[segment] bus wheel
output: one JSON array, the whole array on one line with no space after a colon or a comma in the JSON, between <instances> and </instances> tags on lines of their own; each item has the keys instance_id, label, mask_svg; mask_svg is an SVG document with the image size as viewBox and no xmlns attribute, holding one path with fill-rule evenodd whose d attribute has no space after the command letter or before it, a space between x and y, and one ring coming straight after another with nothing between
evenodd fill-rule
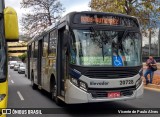
<instances>
[{"instance_id":1,"label":"bus wheel","mask_svg":"<svg viewBox=\"0 0 160 117\"><path fill-rule=\"evenodd\" d=\"M36 90L37 88L36 84L34 82L34 76L32 72L32 76L31 83L32 89Z\"/></svg>"},{"instance_id":2,"label":"bus wheel","mask_svg":"<svg viewBox=\"0 0 160 117\"><path fill-rule=\"evenodd\" d=\"M52 100L54 100L57 105L62 107L63 105L64 107L64 102L61 101L57 96L57 86L54 82L54 85L52 87L51 96Z\"/></svg>"}]
</instances>

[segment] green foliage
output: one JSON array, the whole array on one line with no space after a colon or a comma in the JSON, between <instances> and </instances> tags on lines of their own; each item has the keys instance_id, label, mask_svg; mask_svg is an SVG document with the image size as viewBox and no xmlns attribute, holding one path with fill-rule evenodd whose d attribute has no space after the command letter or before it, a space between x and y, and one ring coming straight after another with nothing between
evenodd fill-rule
<instances>
[{"instance_id":1,"label":"green foliage","mask_svg":"<svg viewBox=\"0 0 160 117\"><path fill-rule=\"evenodd\" d=\"M92 9L93 10L103 12L110 12L126 14L128 15L135 16L138 18L141 25L142 31L142 33L146 34L146 30L152 30L157 27L157 22L160 18L160 17L157 17L155 18L160 11L160 2L157 0L91 0L90 4L89 5Z\"/></svg>"},{"instance_id":2,"label":"green foliage","mask_svg":"<svg viewBox=\"0 0 160 117\"><path fill-rule=\"evenodd\" d=\"M27 56L27 53L25 53L23 54L18 56L19 60L20 58L22 62L24 62Z\"/></svg>"}]
</instances>

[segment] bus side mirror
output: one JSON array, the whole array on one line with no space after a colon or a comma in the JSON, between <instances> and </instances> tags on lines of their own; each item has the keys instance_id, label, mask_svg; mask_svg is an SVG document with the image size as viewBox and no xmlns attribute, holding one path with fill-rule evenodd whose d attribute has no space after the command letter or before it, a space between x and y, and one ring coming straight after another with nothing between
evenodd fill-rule
<instances>
[{"instance_id":1,"label":"bus side mirror","mask_svg":"<svg viewBox=\"0 0 160 117\"><path fill-rule=\"evenodd\" d=\"M12 42L20 40L19 39L18 24L18 20L16 11L12 8L10 7L6 7L4 10L4 22L5 36L7 42Z\"/></svg>"}]
</instances>

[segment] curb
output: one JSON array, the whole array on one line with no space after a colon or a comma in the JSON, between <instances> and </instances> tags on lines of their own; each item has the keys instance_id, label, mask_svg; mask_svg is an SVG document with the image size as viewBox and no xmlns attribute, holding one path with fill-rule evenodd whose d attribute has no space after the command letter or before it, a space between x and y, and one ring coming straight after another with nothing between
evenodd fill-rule
<instances>
[{"instance_id":1,"label":"curb","mask_svg":"<svg viewBox=\"0 0 160 117\"><path fill-rule=\"evenodd\" d=\"M144 89L156 91L160 92L160 85L150 84L146 85L144 85Z\"/></svg>"}]
</instances>

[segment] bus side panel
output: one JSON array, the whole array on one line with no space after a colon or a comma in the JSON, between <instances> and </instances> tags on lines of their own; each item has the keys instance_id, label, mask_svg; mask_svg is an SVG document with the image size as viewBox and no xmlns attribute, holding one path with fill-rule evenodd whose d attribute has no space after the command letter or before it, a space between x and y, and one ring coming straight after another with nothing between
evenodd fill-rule
<instances>
[{"instance_id":1,"label":"bus side panel","mask_svg":"<svg viewBox=\"0 0 160 117\"><path fill-rule=\"evenodd\" d=\"M38 51L37 60L37 80L39 81L37 81L39 86L42 86L42 75L41 77L42 73L42 49L43 51L42 46L42 42L43 38L39 40L38 43L38 49L37 53Z\"/></svg>"},{"instance_id":2,"label":"bus side panel","mask_svg":"<svg viewBox=\"0 0 160 117\"><path fill-rule=\"evenodd\" d=\"M47 39L49 40L44 42L48 42L48 56L45 61L46 61L45 71L47 71L44 73L47 73L45 78L44 81L45 85L45 89L49 92L50 92L50 87L51 81L50 83L51 77L54 78L55 78L56 75L55 74L56 58L56 51L57 35L57 29L56 31L55 29L51 31L48 36L49 38Z\"/></svg>"},{"instance_id":3,"label":"bus side panel","mask_svg":"<svg viewBox=\"0 0 160 117\"><path fill-rule=\"evenodd\" d=\"M37 58L33 58L33 67L34 79L34 83L37 84L38 84L37 80L38 82L37 77Z\"/></svg>"},{"instance_id":4,"label":"bus side panel","mask_svg":"<svg viewBox=\"0 0 160 117\"><path fill-rule=\"evenodd\" d=\"M30 79L32 79L32 75L33 63L33 58L30 58L30 66L28 66L28 69L30 67L30 74L27 75L30 75Z\"/></svg>"},{"instance_id":5,"label":"bus side panel","mask_svg":"<svg viewBox=\"0 0 160 117\"><path fill-rule=\"evenodd\" d=\"M31 56L32 50L31 49L31 45L28 46L28 50L27 53L28 51L27 55L27 59L26 70L27 68L26 72L28 73L24 73L27 75L28 79L32 78L30 76L31 72L30 68L31 70Z\"/></svg>"},{"instance_id":6,"label":"bus side panel","mask_svg":"<svg viewBox=\"0 0 160 117\"><path fill-rule=\"evenodd\" d=\"M33 42L32 45L32 51L31 56L32 56L30 60L31 60L30 65L31 66L30 69L30 76L32 81L32 74L33 76L34 80L33 78L35 84L37 84L37 57L36 59L38 52L37 54L38 47L38 43Z\"/></svg>"},{"instance_id":7,"label":"bus side panel","mask_svg":"<svg viewBox=\"0 0 160 117\"><path fill-rule=\"evenodd\" d=\"M37 64L38 50L38 41L35 41L34 54L33 58L34 56L33 61L33 67L34 79L34 83L37 84L38 84L38 81L37 78L38 80L37 76L38 78L37 73L38 68L36 67L38 67Z\"/></svg>"},{"instance_id":8,"label":"bus side panel","mask_svg":"<svg viewBox=\"0 0 160 117\"><path fill-rule=\"evenodd\" d=\"M55 71L56 61L55 57L50 57L49 59L49 63L48 67L49 65L48 76L47 80L48 82L46 83L50 84L51 75L52 76L55 78L56 76ZM48 88L50 91L50 86L48 84ZM57 79L55 79L55 80L56 80Z\"/></svg>"},{"instance_id":9,"label":"bus side panel","mask_svg":"<svg viewBox=\"0 0 160 117\"><path fill-rule=\"evenodd\" d=\"M31 44L31 57L30 57L30 66L28 66L28 68L30 67L30 74L27 74L30 75L30 78L32 80L32 72L33 72L33 56L34 55L33 52L35 52L33 51L34 50L34 43ZM29 61L28 62L29 62ZM28 69L29 70L29 69Z\"/></svg>"},{"instance_id":10,"label":"bus side panel","mask_svg":"<svg viewBox=\"0 0 160 117\"><path fill-rule=\"evenodd\" d=\"M42 69L41 77L42 79L42 85L43 89L46 89L46 82L45 84L46 80L45 80L47 76L47 73L46 66L47 68L46 63L46 57L42 57L42 67L41 65Z\"/></svg>"}]
</instances>

